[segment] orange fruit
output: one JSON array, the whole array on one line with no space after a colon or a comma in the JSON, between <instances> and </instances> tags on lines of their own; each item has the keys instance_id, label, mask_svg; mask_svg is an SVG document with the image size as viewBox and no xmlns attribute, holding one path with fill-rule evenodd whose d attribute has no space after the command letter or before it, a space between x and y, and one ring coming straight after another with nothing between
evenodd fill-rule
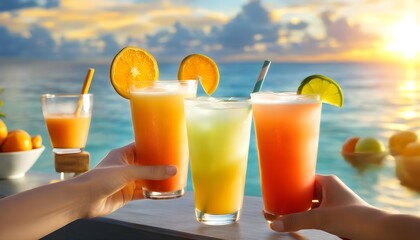
<instances>
[{"instance_id":1,"label":"orange fruit","mask_svg":"<svg viewBox=\"0 0 420 240\"><path fill-rule=\"evenodd\" d=\"M3 141L4 141L7 136L8 132L6 124L0 119L0 145L1 145Z\"/></svg>"},{"instance_id":2,"label":"orange fruit","mask_svg":"<svg viewBox=\"0 0 420 240\"><path fill-rule=\"evenodd\" d=\"M18 129L19 130L14 130L9 132L6 138L3 142L1 146L1 151L4 152L11 152L22 151L31 150L32 148L32 144L31 137L26 131Z\"/></svg>"},{"instance_id":3,"label":"orange fruit","mask_svg":"<svg viewBox=\"0 0 420 240\"><path fill-rule=\"evenodd\" d=\"M358 141L359 141L360 137L351 137L347 139L344 143L342 147L342 151L348 153L354 153L355 151L355 146Z\"/></svg>"},{"instance_id":4,"label":"orange fruit","mask_svg":"<svg viewBox=\"0 0 420 240\"><path fill-rule=\"evenodd\" d=\"M405 157L409 157L420 156L420 142L410 142L412 143L408 143L403 149L401 155Z\"/></svg>"},{"instance_id":5,"label":"orange fruit","mask_svg":"<svg viewBox=\"0 0 420 240\"><path fill-rule=\"evenodd\" d=\"M42 139L41 135L37 134L39 135L36 135L31 137L32 147L33 149L42 147Z\"/></svg>"},{"instance_id":6,"label":"orange fruit","mask_svg":"<svg viewBox=\"0 0 420 240\"><path fill-rule=\"evenodd\" d=\"M418 138L416 133L411 131L405 130L407 131L400 131L392 135L389 140L389 145L390 153L393 155L397 155L401 154L401 153L406 146L408 144L412 142L416 142Z\"/></svg>"},{"instance_id":7,"label":"orange fruit","mask_svg":"<svg viewBox=\"0 0 420 240\"><path fill-rule=\"evenodd\" d=\"M150 53L143 49L129 46L124 48L119 52L115 56L111 64L110 73L110 77L111 83L114 88L118 94L127 99L131 98L130 97L130 85L137 85L143 80L157 80L159 76L159 72L157 62L153 56Z\"/></svg>"},{"instance_id":8,"label":"orange fruit","mask_svg":"<svg viewBox=\"0 0 420 240\"><path fill-rule=\"evenodd\" d=\"M178 79L181 80L198 79L207 95L212 95L217 88L219 81L219 72L218 68L216 64L212 59L207 56L200 54L191 54L184 58L180 64L178 72Z\"/></svg>"}]
</instances>

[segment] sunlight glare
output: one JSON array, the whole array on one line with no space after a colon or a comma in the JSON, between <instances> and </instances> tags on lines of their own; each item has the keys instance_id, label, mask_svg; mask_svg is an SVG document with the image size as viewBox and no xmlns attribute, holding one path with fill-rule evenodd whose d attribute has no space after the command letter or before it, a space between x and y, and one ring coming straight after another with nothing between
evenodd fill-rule
<instances>
[{"instance_id":1,"label":"sunlight glare","mask_svg":"<svg viewBox=\"0 0 420 240\"><path fill-rule=\"evenodd\" d=\"M411 110L405 110L407 111L403 111L402 114L402 118L406 120L408 120L416 118L417 114L415 111Z\"/></svg>"},{"instance_id":2,"label":"sunlight glare","mask_svg":"<svg viewBox=\"0 0 420 240\"><path fill-rule=\"evenodd\" d=\"M420 26L416 24L416 20L415 15L407 14L403 20L399 24L395 26L393 33L392 31L393 36L391 37L392 41L388 44L387 49L391 51L400 53L404 55L408 59L413 59L420 51Z\"/></svg>"},{"instance_id":3,"label":"sunlight glare","mask_svg":"<svg viewBox=\"0 0 420 240\"><path fill-rule=\"evenodd\" d=\"M408 91L413 92L417 90L416 84L413 80L409 80L405 82L405 84L400 86L399 89L401 91Z\"/></svg>"}]
</instances>

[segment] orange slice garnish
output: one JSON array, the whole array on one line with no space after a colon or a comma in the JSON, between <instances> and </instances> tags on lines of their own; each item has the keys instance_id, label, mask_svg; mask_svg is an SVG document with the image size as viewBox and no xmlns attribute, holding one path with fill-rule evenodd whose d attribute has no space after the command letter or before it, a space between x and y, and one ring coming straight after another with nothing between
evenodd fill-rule
<instances>
[{"instance_id":1,"label":"orange slice garnish","mask_svg":"<svg viewBox=\"0 0 420 240\"><path fill-rule=\"evenodd\" d=\"M181 80L195 79L199 79L202 86L207 95L212 95L217 88L219 81L219 72L218 68L216 64L212 59L207 56L200 54L191 54L183 59L179 66L178 75L178 79Z\"/></svg>"},{"instance_id":2,"label":"orange slice garnish","mask_svg":"<svg viewBox=\"0 0 420 240\"><path fill-rule=\"evenodd\" d=\"M124 48L118 53L116 55L111 63L110 76L111 83L114 88L118 94L125 98L130 99L130 85L138 85L143 80L157 80L159 76L158 64L154 57L150 53L143 49L129 46Z\"/></svg>"}]
</instances>

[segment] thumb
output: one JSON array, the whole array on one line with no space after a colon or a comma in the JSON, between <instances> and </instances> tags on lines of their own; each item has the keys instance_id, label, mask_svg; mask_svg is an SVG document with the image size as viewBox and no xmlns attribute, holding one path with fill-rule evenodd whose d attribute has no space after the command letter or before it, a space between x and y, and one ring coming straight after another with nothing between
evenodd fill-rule
<instances>
[{"instance_id":1,"label":"thumb","mask_svg":"<svg viewBox=\"0 0 420 240\"><path fill-rule=\"evenodd\" d=\"M143 179L152 180L163 180L175 175L177 172L177 168L174 166L143 166L131 165L127 165L126 168L127 173L127 177L131 180Z\"/></svg>"},{"instance_id":2,"label":"thumb","mask_svg":"<svg viewBox=\"0 0 420 240\"><path fill-rule=\"evenodd\" d=\"M272 222L270 226L272 230L280 232L292 232L297 231L303 229L321 229L322 224L320 222L322 218L317 217L317 213L316 209L305 212L285 215L278 218Z\"/></svg>"}]
</instances>

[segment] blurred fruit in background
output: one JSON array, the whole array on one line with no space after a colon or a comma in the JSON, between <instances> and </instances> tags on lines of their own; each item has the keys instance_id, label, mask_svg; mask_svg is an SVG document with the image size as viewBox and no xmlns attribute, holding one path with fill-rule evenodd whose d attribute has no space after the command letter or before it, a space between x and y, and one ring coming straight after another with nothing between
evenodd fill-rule
<instances>
[{"instance_id":1,"label":"blurred fruit in background","mask_svg":"<svg viewBox=\"0 0 420 240\"><path fill-rule=\"evenodd\" d=\"M405 157L409 157L418 156L420 157L420 143L418 142L410 142L412 143L408 143L402 150L401 155Z\"/></svg>"},{"instance_id":2,"label":"blurred fruit in background","mask_svg":"<svg viewBox=\"0 0 420 240\"><path fill-rule=\"evenodd\" d=\"M0 119L0 145L1 145L7 136L8 132L6 124L3 122L4 121Z\"/></svg>"},{"instance_id":3,"label":"blurred fruit in background","mask_svg":"<svg viewBox=\"0 0 420 240\"><path fill-rule=\"evenodd\" d=\"M32 136L24 130L20 129L9 131L5 123L0 118L0 152L12 152L25 151L43 147L42 146L42 138L40 134Z\"/></svg>"},{"instance_id":4,"label":"blurred fruit in background","mask_svg":"<svg viewBox=\"0 0 420 240\"><path fill-rule=\"evenodd\" d=\"M388 145L389 145L390 154L395 156L401 154L403 150L409 143L416 142L418 138L416 133L415 132L406 130L407 131L401 131L394 134L390 137Z\"/></svg>"},{"instance_id":5,"label":"blurred fruit in background","mask_svg":"<svg viewBox=\"0 0 420 240\"><path fill-rule=\"evenodd\" d=\"M395 158L395 165L396 163L395 173L401 184L410 188L417 191L420 191L420 142L418 142L418 137L415 132L406 130L397 132L392 135L389 140L389 147L392 154Z\"/></svg>"},{"instance_id":6,"label":"blurred fruit in background","mask_svg":"<svg viewBox=\"0 0 420 240\"><path fill-rule=\"evenodd\" d=\"M412 189L420 192L420 155L412 156L406 156L400 155L402 156L396 156L395 159L396 167L395 172L397 177L402 185L406 186ZM413 149L410 150L410 154L417 152L420 147L420 143L414 143L416 149L414 149L414 145L412 145Z\"/></svg>"},{"instance_id":7,"label":"blurred fruit in background","mask_svg":"<svg viewBox=\"0 0 420 240\"><path fill-rule=\"evenodd\" d=\"M355 146L358 141L359 141L360 137L351 137L347 139L344 143L342 149L343 152L353 153L355 150Z\"/></svg>"},{"instance_id":8,"label":"blurred fruit in background","mask_svg":"<svg viewBox=\"0 0 420 240\"><path fill-rule=\"evenodd\" d=\"M378 139L373 137L369 137L361 138L357 136L352 136L347 139L343 144L341 154L343 158L360 172L362 172L371 166L380 166L388 153L382 141Z\"/></svg>"},{"instance_id":9,"label":"blurred fruit in background","mask_svg":"<svg viewBox=\"0 0 420 240\"><path fill-rule=\"evenodd\" d=\"M1 146L1 151L4 152L11 152L24 151L31 150L32 148L32 144L31 137L26 131L18 129L18 130L9 131L6 137Z\"/></svg>"},{"instance_id":10,"label":"blurred fruit in background","mask_svg":"<svg viewBox=\"0 0 420 240\"><path fill-rule=\"evenodd\" d=\"M32 147L33 149L38 148L40 148L42 145L42 139L41 135L37 134L39 135L32 136L31 139L32 143Z\"/></svg>"},{"instance_id":11,"label":"blurred fruit in background","mask_svg":"<svg viewBox=\"0 0 420 240\"><path fill-rule=\"evenodd\" d=\"M380 140L373 137L366 137L358 140L355 146L355 153L380 153L385 151L385 149L384 145Z\"/></svg>"}]
</instances>

